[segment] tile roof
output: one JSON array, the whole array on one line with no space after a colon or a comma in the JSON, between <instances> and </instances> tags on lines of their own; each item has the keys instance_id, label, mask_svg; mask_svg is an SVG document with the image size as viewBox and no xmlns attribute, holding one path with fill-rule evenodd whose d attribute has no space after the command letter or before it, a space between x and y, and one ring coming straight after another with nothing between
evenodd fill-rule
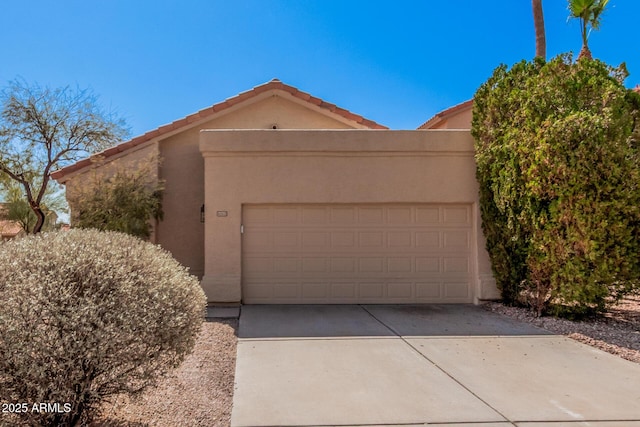
<instances>
[{"instance_id":1,"label":"tile roof","mask_svg":"<svg viewBox=\"0 0 640 427\"><path fill-rule=\"evenodd\" d=\"M9 238L14 237L20 233L23 230L21 226L18 222L12 220L4 219L6 216L8 207L8 203L4 202L0 202L0 235L4 238Z\"/></svg>"},{"instance_id":2,"label":"tile roof","mask_svg":"<svg viewBox=\"0 0 640 427\"><path fill-rule=\"evenodd\" d=\"M3 237L13 237L19 234L23 230L19 223L15 221L7 220L0 220L0 235Z\"/></svg>"},{"instance_id":3,"label":"tile roof","mask_svg":"<svg viewBox=\"0 0 640 427\"><path fill-rule=\"evenodd\" d=\"M424 123L416 129L429 129L443 120L452 115L465 110L473 105L473 100L471 99L451 107L440 112L436 114ZM637 86L632 90L640 94L640 85L636 85Z\"/></svg>"},{"instance_id":4,"label":"tile roof","mask_svg":"<svg viewBox=\"0 0 640 427\"><path fill-rule=\"evenodd\" d=\"M473 100L468 100L464 102L444 110L436 114L416 129L429 129L448 117L455 114L459 112L465 111L473 106Z\"/></svg>"},{"instance_id":5,"label":"tile roof","mask_svg":"<svg viewBox=\"0 0 640 427\"><path fill-rule=\"evenodd\" d=\"M297 98L302 100L371 129L388 129L387 127L323 100L301 91L274 78L270 81L234 96L212 106L155 129L144 134L105 150L97 154L103 158L108 158L157 137L209 117L232 106L271 90L280 90L288 93ZM51 173L51 177L57 180L68 174L84 168L92 164L92 158L87 158Z\"/></svg>"}]
</instances>

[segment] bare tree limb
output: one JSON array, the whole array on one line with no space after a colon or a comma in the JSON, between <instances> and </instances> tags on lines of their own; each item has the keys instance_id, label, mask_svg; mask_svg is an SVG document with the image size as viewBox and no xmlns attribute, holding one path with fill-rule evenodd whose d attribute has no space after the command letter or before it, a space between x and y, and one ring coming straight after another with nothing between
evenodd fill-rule
<instances>
[{"instance_id":1,"label":"bare tree limb","mask_svg":"<svg viewBox=\"0 0 640 427\"><path fill-rule=\"evenodd\" d=\"M115 120L98 106L97 99L89 90L74 89L69 86L55 89L28 84L22 80L13 80L0 94L0 173L23 186L26 199L38 220L33 232L38 233L44 224L45 216L42 204L51 180L50 175L51 171L115 144L128 135L122 120Z\"/></svg>"}]
</instances>

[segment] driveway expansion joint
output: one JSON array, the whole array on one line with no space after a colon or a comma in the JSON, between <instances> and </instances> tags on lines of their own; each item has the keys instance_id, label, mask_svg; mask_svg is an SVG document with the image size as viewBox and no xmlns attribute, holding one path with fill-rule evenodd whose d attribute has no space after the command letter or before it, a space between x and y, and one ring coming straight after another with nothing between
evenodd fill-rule
<instances>
[{"instance_id":1,"label":"driveway expansion joint","mask_svg":"<svg viewBox=\"0 0 640 427\"><path fill-rule=\"evenodd\" d=\"M372 427L376 426L433 427L615 427L640 427L640 388L640 366L568 339L469 305L365 305L243 306L238 333L238 352L231 427L273 427L277 426L326 427Z\"/></svg>"},{"instance_id":2,"label":"driveway expansion joint","mask_svg":"<svg viewBox=\"0 0 640 427\"><path fill-rule=\"evenodd\" d=\"M494 411L507 422L512 422L503 413L484 399L479 396L472 390L432 360L422 353L395 330L380 320L363 305L358 305L374 319L393 333L412 349L413 351L426 360L443 373L481 402Z\"/></svg>"}]
</instances>

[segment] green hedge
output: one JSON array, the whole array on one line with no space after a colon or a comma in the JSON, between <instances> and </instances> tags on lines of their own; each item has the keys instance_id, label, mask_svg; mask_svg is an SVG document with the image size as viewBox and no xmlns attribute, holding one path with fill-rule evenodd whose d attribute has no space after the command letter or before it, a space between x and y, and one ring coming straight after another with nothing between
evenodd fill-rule
<instances>
[{"instance_id":1,"label":"green hedge","mask_svg":"<svg viewBox=\"0 0 640 427\"><path fill-rule=\"evenodd\" d=\"M638 95L623 87L624 68L614 69L597 60L582 59L574 63L569 55L562 55L546 63L540 59L497 68L492 76L477 92L474 98L472 133L476 141L476 156L483 226L495 276L505 303L528 303L540 314L551 307L578 314L601 310L636 287L640 274L640 156L635 125L638 115Z\"/></svg>"}]
</instances>

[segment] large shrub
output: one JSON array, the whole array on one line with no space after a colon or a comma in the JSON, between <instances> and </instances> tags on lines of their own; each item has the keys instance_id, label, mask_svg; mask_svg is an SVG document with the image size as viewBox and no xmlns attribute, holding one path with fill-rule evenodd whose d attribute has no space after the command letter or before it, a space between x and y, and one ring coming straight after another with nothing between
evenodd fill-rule
<instances>
[{"instance_id":1,"label":"large shrub","mask_svg":"<svg viewBox=\"0 0 640 427\"><path fill-rule=\"evenodd\" d=\"M476 156L483 226L495 276L505 301L512 304L525 300L540 314L551 305L579 312L604 309L607 303L615 301L635 287L640 276L640 160L637 135L634 130L638 112L637 95L623 86L624 69L614 69L597 60L582 59L574 63L567 54L546 63L541 60L516 64L509 70L504 66L499 67L475 95L472 133L476 141Z\"/></svg>"},{"instance_id":2,"label":"large shrub","mask_svg":"<svg viewBox=\"0 0 640 427\"><path fill-rule=\"evenodd\" d=\"M510 304L515 303L527 278L526 262L530 241L531 229L519 219L525 208L525 201L521 196L525 184L521 169L521 152L516 148L520 143L518 124L513 115L524 110L524 104L527 100L526 82L535 77L545 62L536 58L534 62L523 61L515 65L509 71L504 64L497 68L490 79L475 93L472 126L472 133L476 142L477 179L480 185L480 205L483 229L487 243L487 248L491 258L494 275L504 301Z\"/></svg>"},{"instance_id":3,"label":"large shrub","mask_svg":"<svg viewBox=\"0 0 640 427\"><path fill-rule=\"evenodd\" d=\"M165 251L155 245L121 233L92 230L71 230L26 237L0 246L0 293L3 297L0 306L0 401L4 403L27 403L26 411L6 420L19 425L58 426L86 425L98 412L102 402L112 396L123 393L135 396L154 383L161 376L178 365L192 349L203 320L206 299L197 279L192 276ZM58 413L51 407L44 413L34 409L32 405L41 403L59 404Z\"/></svg>"},{"instance_id":4,"label":"large shrub","mask_svg":"<svg viewBox=\"0 0 640 427\"><path fill-rule=\"evenodd\" d=\"M152 229L151 220L159 220L163 218L162 204L163 182L156 179L157 158L151 157L145 163L137 164L130 168L120 167L114 167L110 175L106 176L98 173L91 175L83 182L76 181L74 191L68 194L69 201L73 208L72 211L74 227L83 228L93 228L106 231L118 231L146 239L150 237Z\"/></svg>"}]
</instances>

